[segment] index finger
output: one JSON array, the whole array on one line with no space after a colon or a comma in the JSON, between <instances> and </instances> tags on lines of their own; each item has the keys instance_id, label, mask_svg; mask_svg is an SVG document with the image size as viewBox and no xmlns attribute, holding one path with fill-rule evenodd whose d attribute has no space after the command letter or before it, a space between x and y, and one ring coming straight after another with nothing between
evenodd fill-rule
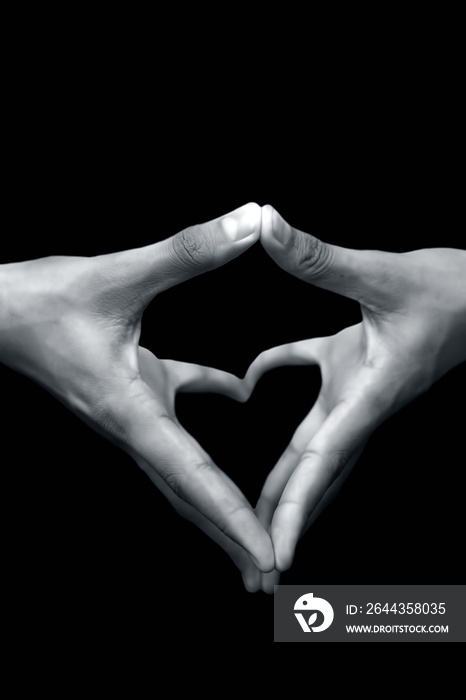
<instances>
[{"instance_id":1,"label":"index finger","mask_svg":"<svg viewBox=\"0 0 466 700\"><path fill-rule=\"evenodd\" d=\"M357 459L374 427L373 414L369 403L355 399L340 402L329 415L314 437L307 445L285 487L272 520L271 533L275 554L277 570L283 571L289 568L293 560L297 543L318 508L322 508L323 499L340 476L351 468Z\"/></svg>"},{"instance_id":2,"label":"index finger","mask_svg":"<svg viewBox=\"0 0 466 700\"><path fill-rule=\"evenodd\" d=\"M136 460L142 459L157 475L161 477L177 496L195 508L218 528L222 532L246 550L254 563L262 572L271 571L274 567L274 554L270 537L260 523L247 499L239 490L234 488L223 478L221 470L187 438L175 423L149 395L134 404L128 434L129 451Z\"/></svg>"}]
</instances>

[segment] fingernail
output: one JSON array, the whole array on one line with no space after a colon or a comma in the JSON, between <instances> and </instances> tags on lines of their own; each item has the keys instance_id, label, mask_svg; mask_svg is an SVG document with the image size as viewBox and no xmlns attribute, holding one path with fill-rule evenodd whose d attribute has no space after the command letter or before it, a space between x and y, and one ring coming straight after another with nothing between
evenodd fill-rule
<instances>
[{"instance_id":1,"label":"fingernail","mask_svg":"<svg viewBox=\"0 0 466 700\"><path fill-rule=\"evenodd\" d=\"M272 214L272 229L273 235L276 240L283 245L286 245L290 240L292 236L292 230L290 226L278 213L274 208Z\"/></svg>"},{"instance_id":2,"label":"fingernail","mask_svg":"<svg viewBox=\"0 0 466 700\"><path fill-rule=\"evenodd\" d=\"M261 207L254 203L248 203L229 214L221 220L221 226L228 240L235 242L245 238L260 230L261 214Z\"/></svg>"}]
</instances>

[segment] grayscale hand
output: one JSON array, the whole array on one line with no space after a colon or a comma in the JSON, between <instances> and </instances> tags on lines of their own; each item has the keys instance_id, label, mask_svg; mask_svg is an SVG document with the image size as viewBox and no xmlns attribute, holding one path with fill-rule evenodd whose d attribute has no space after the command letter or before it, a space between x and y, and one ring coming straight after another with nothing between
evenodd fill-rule
<instances>
[{"instance_id":1,"label":"grayscale hand","mask_svg":"<svg viewBox=\"0 0 466 700\"><path fill-rule=\"evenodd\" d=\"M213 461L207 452L181 424L175 413L175 395L180 392L207 392L223 394L237 401L244 402L250 397L255 385L252 375L248 381L224 371L194 364L170 360L159 360L147 349L140 347L139 354L139 365L142 379L156 395L164 397L164 409L187 445L190 445L198 460L202 458L206 465L212 465ZM225 534L200 510L177 494L177 490L172 488L146 460L136 454L135 459L180 515L195 524L213 540L222 547L241 572L246 589L251 592L261 589L261 569L254 564L244 547L238 544ZM222 476L225 484L240 503L246 498L233 481L216 466L216 471Z\"/></svg>"},{"instance_id":2,"label":"grayscale hand","mask_svg":"<svg viewBox=\"0 0 466 700\"><path fill-rule=\"evenodd\" d=\"M198 511L227 550L233 543L234 558L243 560L245 551L262 572L273 570L274 558L271 540L244 496L175 420L173 402L174 389L186 380L181 364L162 362L138 345L143 311L158 294L190 278L223 265L246 251L260 236L261 208L251 203L213 221L189 228L154 245L93 257L51 257L0 266L0 361L40 384L96 431L131 455L164 491L175 494L177 503L185 502L191 511ZM200 370L193 369L198 380Z\"/></svg>"},{"instance_id":3,"label":"grayscale hand","mask_svg":"<svg viewBox=\"0 0 466 700\"><path fill-rule=\"evenodd\" d=\"M429 388L446 373L466 359L466 250L445 248L422 249L400 254L371 250L353 250L332 245L292 228L271 206L262 207L261 242L265 250L280 267L304 281L358 301L363 321L330 337L306 340L267 351L257 358L248 371L253 384L256 376L279 364L317 363L321 368L322 384L318 399L309 414L297 429L289 446L267 478L256 508L257 516L272 535L277 571L262 576L262 588L270 590L278 580L279 572L291 567L298 540L336 492L358 458L371 434L386 419ZM309 312L309 332L312 336L312 312Z\"/></svg>"}]
</instances>

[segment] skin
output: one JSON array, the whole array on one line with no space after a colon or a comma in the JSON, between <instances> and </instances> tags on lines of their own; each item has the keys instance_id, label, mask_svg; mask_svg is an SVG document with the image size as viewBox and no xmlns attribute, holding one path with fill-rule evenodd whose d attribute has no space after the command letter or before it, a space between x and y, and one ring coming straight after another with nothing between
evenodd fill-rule
<instances>
[{"instance_id":1,"label":"skin","mask_svg":"<svg viewBox=\"0 0 466 700\"><path fill-rule=\"evenodd\" d=\"M358 300L363 321L326 338L314 338L269 349L256 358L242 381L228 374L210 376L211 390L225 393L239 401L247 400L263 373L283 365L319 365L322 378L322 386L316 403L296 431L290 444L268 476L255 509L257 516L272 537L276 566L275 571L264 573L229 547L227 551L240 569L247 590L272 593L282 571L291 567L297 542L336 495L360 456L370 436L381 423L428 389L448 371L466 359L466 251L457 249L428 249L396 254L380 251L359 251L332 246L289 226L271 206L262 207L261 243L269 255L285 270L309 283ZM201 522L197 511L190 515L202 529L211 527Z\"/></svg>"},{"instance_id":2,"label":"skin","mask_svg":"<svg viewBox=\"0 0 466 700\"><path fill-rule=\"evenodd\" d=\"M164 410L186 442L192 446L192 452L202 457L206 464L213 464L212 458L199 443L183 426L178 419L175 412L175 401L177 392L207 392L223 394L237 401L244 402L250 397L256 382L262 372L256 373L256 378L242 379L221 370L198 365L170 360L157 360L149 350L140 347L139 354L139 364L142 378L156 395L165 397ZM137 454L135 460L169 501L179 515L193 523L221 547L228 555L241 573L246 589L252 592L260 589L263 572L251 558L246 548L223 532L193 501L188 501L180 496L149 462ZM229 489L230 494L235 494L239 502L245 501L245 497L228 475L216 467ZM248 502L248 507L253 510Z\"/></svg>"},{"instance_id":3,"label":"skin","mask_svg":"<svg viewBox=\"0 0 466 700\"><path fill-rule=\"evenodd\" d=\"M451 369L466 360L466 251L446 248L424 249L398 254L373 250L353 250L331 245L292 227L270 206L262 208L261 242L265 250L278 265L291 274L309 283L359 301L363 321L328 338L315 338L266 351L250 366L250 375L256 375L284 362L315 363L321 367L322 387L315 405L296 431L291 442L266 480L256 508L259 518L271 535L275 553L276 571L268 574L255 574L254 585L270 592L281 571L290 569L298 541L326 505L335 495L357 460L371 434L385 420L428 389Z\"/></svg>"},{"instance_id":4,"label":"skin","mask_svg":"<svg viewBox=\"0 0 466 700\"><path fill-rule=\"evenodd\" d=\"M182 516L195 523L227 552L240 571L247 590L272 592L281 572L291 567L297 542L334 496L353 467L371 434L380 424L466 358L466 251L454 249L420 250L402 254L352 250L331 245L289 226L272 207L250 204L214 221L190 228L152 246L91 258L65 257L48 258L0 266L0 361L38 382L91 427L131 455ZM248 250L259 238L266 252L286 271L312 284L359 301L363 321L328 338L314 338L267 350L254 361L243 379L219 370L159 358L138 344L144 309L161 291L222 265ZM178 420L174 408L177 391L215 391L246 402L263 373L283 364L319 364L323 384L318 399L266 481L255 509Z\"/></svg>"},{"instance_id":5,"label":"skin","mask_svg":"<svg viewBox=\"0 0 466 700\"><path fill-rule=\"evenodd\" d=\"M239 561L248 560L263 573L274 569L274 556L270 537L259 521L247 499L176 420L173 401L176 390L193 382L202 387L220 379L213 370L164 362L148 351L138 347L143 311L158 294L190 278L226 264L259 240L261 211L257 204L250 203L216 220L188 228L154 245L95 257L51 257L0 266L0 361L40 384L93 429L128 453L188 518L193 509L209 524L209 532Z\"/></svg>"}]
</instances>

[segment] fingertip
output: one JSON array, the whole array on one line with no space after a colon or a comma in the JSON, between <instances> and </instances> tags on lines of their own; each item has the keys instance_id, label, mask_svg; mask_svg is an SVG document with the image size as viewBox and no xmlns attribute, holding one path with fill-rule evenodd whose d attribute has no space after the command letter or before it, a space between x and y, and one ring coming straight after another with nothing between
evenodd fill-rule
<instances>
[{"instance_id":1,"label":"fingertip","mask_svg":"<svg viewBox=\"0 0 466 700\"><path fill-rule=\"evenodd\" d=\"M275 592L275 586L278 585L280 578L280 573L276 568L274 571L266 574L263 574L261 578L262 590L267 594L272 596Z\"/></svg>"},{"instance_id":2,"label":"fingertip","mask_svg":"<svg viewBox=\"0 0 466 700\"><path fill-rule=\"evenodd\" d=\"M245 569L242 573L243 583L247 591L252 593L256 592L260 590L261 584L261 575L259 571L255 566L251 565Z\"/></svg>"},{"instance_id":3,"label":"fingertip","mask_svg":"<svg viewBox=\"0 0 466 700\"><path fill-rule=\"evenodd\" d=\"M293 562L294 556L294 552L286 551L277 551L276 558L276 567L279 572L282 573L290 569Z\"/></svg>"},{"instance_id":4,"label":"fingertip","mask_svg":"<svg viewBox=\"0 0 466 700\"><path fill-rule=\"evenodd\" d=\"M224 532L241 546L242 546L249 557L253 565L261 571L265 573L273 570L275 563L274 551L271 538L259 521L249 504L247 506L237 507L231 516L225 523Z\"/></svg>"},{"instance_id":5,"label":"fingertip","mask_svg":"<svg viewBox=\"0 0 466 700\"><path fill-rule=\"evenodd\" d=\"M293 234L293 229L277 211L272 205L267 204L262 207L261 241L266 247L272 245L275 249L287 246L291 239Z\"/></svg>"},{"instance_id":6,"label":"fingertip","mask_svg":"<svg viewBox=\"0 0 466 700\"><path fill-rule=\"evenodd\" d=\"M267 573L272 571L275 567L275 557L273 549L271 542L270 541L270 546L261 546L260 550L255 552L255 554L248 552L250 558L253 564L263 573Z\"/></svg>"},{"instance_id":7,"label":"fingertip","mask_svg":"<svg viewBox=\"0 0 466 700\"><path fill-rule=\"evenodd\" d=\"M254 230L260 232L261 224L262 208L258 203L254 202L249 202L243 206L244 212L244 216L253 224Z\"/></svg>"},{"instance_id":8,"label":"fingertip","mask_svg":"<svg viewBox=\"0 0 466 700\"><path fill-rule=\"evenodd\" d=\"M273 214L274 208L269 204L265 204L267 205L262 206L261 213L261 243L265 245L272 240L273 242Z\"/></svg>"},{"instance_id":9,"label":"fingertip","mask_svg":"<svg viewBox=\"0 0 466 700\"><path fill-rule=\"evenodd\" d=\"M225 239L229 242L237 243L247 239L250 244L259 239L261 231L261 217L262 215L261 208L256 202L250 202L220 218L220 226Z\"/></svg>"}]
</instances>

